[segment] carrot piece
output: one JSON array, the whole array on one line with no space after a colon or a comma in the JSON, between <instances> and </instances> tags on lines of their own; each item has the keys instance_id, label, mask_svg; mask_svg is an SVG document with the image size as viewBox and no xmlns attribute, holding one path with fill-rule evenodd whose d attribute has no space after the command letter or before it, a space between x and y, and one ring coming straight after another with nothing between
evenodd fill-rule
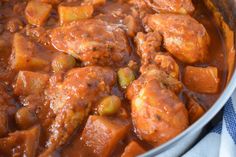
<instances>
[{"instance_id":1,"label":"carrot piece","mask_svg":"<svg viewBox=\"0 0 236 157\"><path fill-rule=\"evenodd\" d=\"M187 66L185 69L184 78L184 84L191 90L202 93L215 93L218 91L220 80L218 76L218 69L215 67L208 67L204 68L200 67Z\"/></svg>"},{"instance_id":2,"label":"carrot piece","mask_svg":"<svg viewBox=\"0 0 236 157\"><path fill-rule=\"evenodd\" d=\"M131 141L126 147L122 155L120 156L123 157L136 157L138 155L145 153L145 151L137 142L133 141Z\"/></svg>"},{"instance_id":3,"label":"carrot piece","mask_svg":"<svg viewBox=\"0 0 236 157\"><path fill-rule=\"evenodd\" d=\"M31 0L33 1L28 2L27 6L26 7L25 12L26 18L30 24L35 25L43 25L49 16L52 9L52 5L45 3L37 1Z\"/></svg>"},{"instance_id":4,"label":"carrot piece","mask_svg":"<svg viewBox=\"0 0 236 157\"><path fill-rule=\"evenodd\" d=\"M60 5L58 8L60 23L62 24L67 23L78 20L89 18L92 16L94 9L92 5L75 6Z\"/></svg>"},{"instance_id":5,"label":"carrot piece","mask_svg":"<svg viewBox=\"0 0 236 157\"><path fill-rule=\"evenodd\" d=\"M82 135L82 139L85 145L89 148L97 155L102 156L100 157L105 157L109 156L116 146L120 140L122 140L128 131L129 127L129 123L125 121L111 119L101 116L97 116L91 115L93 116L90 116L83 131Z\"/></svg>"}]
</instances>

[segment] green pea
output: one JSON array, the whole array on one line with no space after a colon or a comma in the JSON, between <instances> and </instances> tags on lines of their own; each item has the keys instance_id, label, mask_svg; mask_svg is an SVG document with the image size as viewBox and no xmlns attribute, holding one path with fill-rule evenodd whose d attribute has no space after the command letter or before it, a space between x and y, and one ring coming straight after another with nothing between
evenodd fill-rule
<instances>
[{"instance_id":1,"label":"green pea","mask_svg":"<svg viewBox=\"0 0 236 157\"><path fill-rule=\"evenodd\" d=\"M121 106L121 102L120 98L114 95L110 96L108 96L102 99L98 106L98 111L99 115L106 116L110 116L116 114L119 110Z\"/></svg>"},{"instance_id":2,"label":"green pea","mask_svg":"<svg viewBox=\"0 0 236 157\"><path fill-rule=\"evenodd\" d=\"M118 71L118 79L119 83L122 88L127 88L131 82L135 80L135 76L134 73L130 68L126 67L127 68L120 68Z\"/></svg>"}]
</instances>

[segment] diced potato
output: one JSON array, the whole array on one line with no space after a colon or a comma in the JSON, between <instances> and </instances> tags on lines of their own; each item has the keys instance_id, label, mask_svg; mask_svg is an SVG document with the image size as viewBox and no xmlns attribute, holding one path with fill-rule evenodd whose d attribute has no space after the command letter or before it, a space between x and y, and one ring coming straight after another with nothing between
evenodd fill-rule
<instances>
[{"instance_id":1,"label":"diced potato","mask_svg":"<svg viewBox=\"0 0 236 157\"><path fill-rule=\"evenodd\" d=\"M145 153L145 151L137 142L133 141L131 141L126 147L122 155L120 156L123 157L135 157L141 154Z\"/></svg>"},{"instance_id":2,"label":"diced potato","mask_svg":"<svg viewBox=\"0 0 236 157\"><path fill-rule=\"evenodd\" d=\"M67 23L78 20L85 19L92 17L92 16L94 9L92 5L75 6L72 6L60 5L58 8L60 23L62 24Z\"/></svg>"},{"instance_id":3,"label":"diced potato","mask_svg":"<svg viewBox=\"0 0 236 157\"><path fill-rule=\"evenodd\" d=\"M33 25L43 25L49 16L52 9L52 5L45 3L33 0L32 0L30 1L29 1L26 7L25 12L26 18L29 23Z\"/></svg>"},{"instance_id":4,"label":"diced potato","mask_svg":"<svg viewBox=\"0 0 236 157\"><path fill-rule=\"evenodd\" d=\"M18 33L17 32L14 36L13 43L13 49L12 54L10 60L11 68L17 70L26 70L41 69L46 67L49 63L50 62L38 56L37 54L38 52L35 43L34 43L22 35Z\"/></svg>"},{"instance_id":5,"label":"diced potato","mask_svg":"<svg viewBox=\"0 0 236 157\"><path fill-rule=\"evenodd\" d=\"M74 67L76 63L76 62L75 58L69 55L65 54L61 54L57 56L56 56L52 62L52 68L54 72L56 72L68 70Z\"/></svg>"},{"instance_id":6,"label":"diced potato","mask_svg":"<svg viewBox=\"0 0 236 157\"><path fill-rule=\"evenodd\" d=\"M39 94L43 92L45 87L46 87L47 83L49 79L49 77L47 74L43 74L36 72L24 71L20 71L18 74L16 81L16 83L14 87L14 92L16 95L20 95L27 96L31 94Z\"/></svg>"},{"instance_id":7,"label":"diced potato","mask_svg":"<svg viewBox=\"0 0 236 157\"><path fill-rule=\"evenodd\" d=\"M16 112L15 119L18 126L22 129L26 129L32 126L36 123L37 119L36 115L34 114L36 113L31 112L27 107L23 107L21 108Z\"/></svg>"},{"instance_id":8,"label":"diced potato","mask_svg":"<svg viewBox=\"0 0 236 157\"><path fill-rule=\"evenodd\" d=\"M132 37L136 36L135 35L138 31L138 25L134 17L130 15L129 15L125 17L124 22L127 28L127 34Z\"/></svg>"},{"instance_id":9,"label":"diced potato","mask_svg":"<svg viewBox=\"0 0 236 157\"><path fill-rule=\"evenodd\" d=\"M1 137L7 134L9 130L8 125L8 116L6 112L2 111L0 111L0 137Z\"/></svg>"},{"instance_id":10,"label":"diced potato","mask_svg":"<svg viewBox=\"0 0 236 157\"><path fill-rule=\"evenodd\" d=\"M198 120L205 112L204 108L193 99L194 98L188 97L188 99L187 108L189 117L189 121L191 124Z\"/></svg>"},{"instance_id":11,"label":"diced potato","mask_svg":"<svg viewBox=\"0 0 236 157\"><path fill-rule=\"evenodd\" d=\"M129 123L125 121L121 121L117 119L109 119L105 117L101 116L97 116L91 115L93 116L90 116L83 131L82 135L82 139L85 145L89 148L97 155L101 156L102 157L108 157L117 145L120 140L122 140L127 133L129 129Z\"/></svg>"},{"instance_id":12,"label":"diced potato","mask_svg":"<svg viewBox=\"0 0 236 157\"><path fill-rule=\"evenodd\" d=\"M91 4L97 6L104 5L106 2L106 0L84 0L84 3L87 4Z\"/></svg>"},{"instance_id":13,"label":"diced potato","mask_svg":"<svg viewBox=\"0 0 236 157\"><path fill-rule=\"evenodd\" d=\"M41 2L53 4L58 4L63 0L40 0Z\"/></svg>"},{"instance_id":14,"label":"diced potato","mask_svg":"<svg viewBox=\"0 0 236 157\"><path fill-rule=\"evenodd\" d=\"M37 149L39 144L40 134L40 127L38 126L36 126L28 130L20 131L16 131L12 133L10 133L8 137L2 138L0 140L0 152L2 152L6 154L9 154L9 156L13 156L16 155L14 150L17 150L17 155L20 156L32 157L36 157Z\"/></svg>"},{"instance_id":15,"label":"diced potato","mask_svg":"<svg viewBox=\"0 0 236 157\"><path fill-rule=\"evenodd\" d=\"M131 82L135 80L135 76L134 73L130 68L126 67L127 68L123 68L119 69L118 74L118 79L119 83L122 88L127 88Z\"/></svg>"},{"instance_id":16,"label":"diced potato","mask_svg":"<svg viewBox=\"0 0 236 157\"><path fill-rule=\"evenodd\" d=\"M184 78L184 84L191 90L202 93L215 93L218 91L220 80L218 76L218 69L215 67L208 67L204 68L200 67L187 66L185 69Z\"/></svg>"},{"instance_id":17,"label":"diced potato","mask_svg":"<svg viewBox=\"0 0 236 157\"><path fill-rule=\"evenodd\" d=\"M108 96L103 99L102 100L99 104L98 107L98 113L103 116L108 116L116 114L119 110L121 106L121 102L120 98L114 95L110 96Z\"/></svg>"}]
</instances>

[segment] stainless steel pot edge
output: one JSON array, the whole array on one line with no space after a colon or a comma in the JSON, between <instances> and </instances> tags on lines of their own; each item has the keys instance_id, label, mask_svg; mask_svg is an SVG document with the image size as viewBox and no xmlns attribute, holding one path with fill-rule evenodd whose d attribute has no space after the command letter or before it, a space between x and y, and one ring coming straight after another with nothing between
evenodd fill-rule
<instances>
[{"instance_id":1,"label":"stainless steel pot edge","mask_svg":"<svg viewBox=\"0 0 236 157\"><path fill-rule=\"evenodd\" d=\"M146 157L158 155L158 154L163 152L174 146L177 142L183 138L188 134L191 132L195 131L197 128L199 129L204 127L215 115L219 112L230 97L234 91L234 90L236 87L236 70L235 70L230 82L229 83L221 95L218 99L214 104L214 106L209 109L205 114L204 116L203 116L196 122L188 128L183 132L171 140L160 146L151 150L146 153L142 155L139 156L141 157Z\"/></svg>"}]
</instances>

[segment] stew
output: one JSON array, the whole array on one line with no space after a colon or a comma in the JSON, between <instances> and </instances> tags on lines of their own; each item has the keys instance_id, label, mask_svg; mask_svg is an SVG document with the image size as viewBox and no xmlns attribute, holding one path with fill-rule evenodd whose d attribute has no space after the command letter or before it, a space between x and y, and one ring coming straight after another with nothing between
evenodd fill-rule
<instances>
[{"instance_id":1,"label":"stew","mask_svg":"<svg viewBox=\"0 0 236 157\"><path fill-rule=\"evenodd\" d=\"M0 0L0 7L0 157L46 157L53 156L58 157L99 156L104 157L113 156L132 157L143 153L162 144L176 136L201 117L214 103L225 86L227 73L225 44L220 31L211 13L205 6L203 1L179 0L23 0Z\"/></svg>"}]
</instances>

